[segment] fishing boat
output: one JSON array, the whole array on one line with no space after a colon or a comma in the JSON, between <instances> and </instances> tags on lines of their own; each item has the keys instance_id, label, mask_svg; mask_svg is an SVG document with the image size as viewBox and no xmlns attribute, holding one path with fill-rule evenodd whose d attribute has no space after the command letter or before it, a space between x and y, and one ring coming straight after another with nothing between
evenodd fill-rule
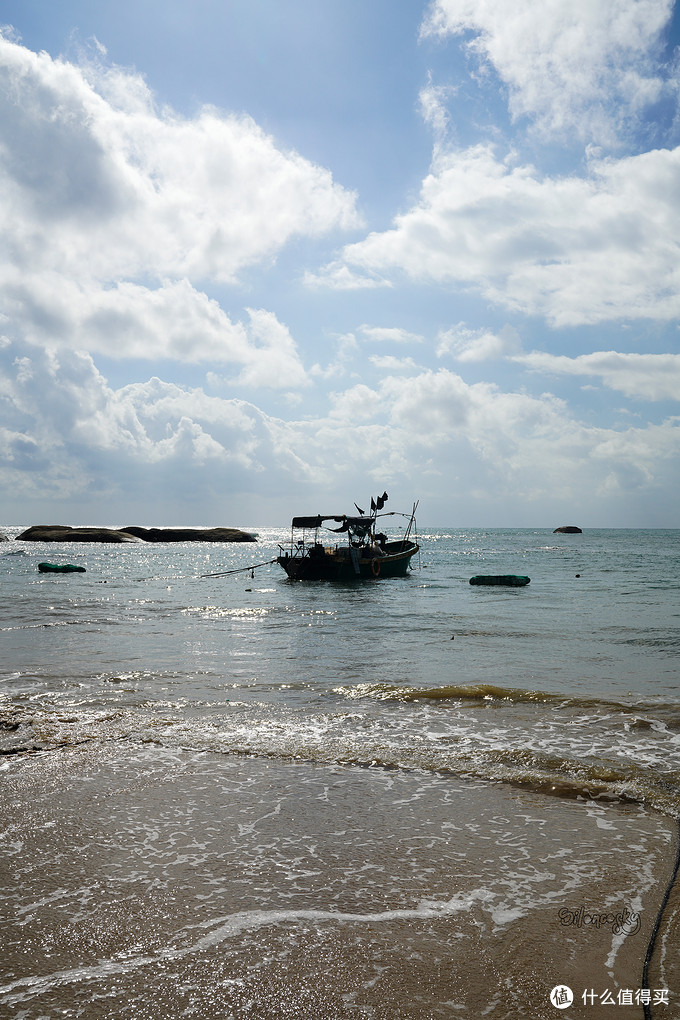
<instances>
[{"instance_id":1,"label":"fishing boat","mask_svg":"<svg viewBox=\"0 0 680 1020\"><path fill-rule=\"evenodd\" d=\"M358 516L337 515L294 517L292 521L290 545L287 549L281 546L277 561L292 580L350 581L405 576L409 568L411 559L418 551L415 516L417 501L408 515L382 511L388 497L385 491L382 496L371 500L371 509L368 515L355 504ZM388 516L401 516L407 518L408 523L403 537L391 540L377 529L377 520ZM344 534L344 542L334 542L327 533Z\"/></svg>"}]
</instances>

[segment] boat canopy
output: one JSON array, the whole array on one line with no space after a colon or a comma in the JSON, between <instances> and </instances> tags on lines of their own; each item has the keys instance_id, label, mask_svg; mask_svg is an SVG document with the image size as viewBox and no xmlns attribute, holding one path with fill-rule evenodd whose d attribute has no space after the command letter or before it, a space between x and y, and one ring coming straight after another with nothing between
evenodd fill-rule
<instances>
[{"instance_id":1,"label":"boat canopy","mask_svg":"<svg viewBox=\"0 0 680 1020\"><path fill-rule=\"evenodd\" d=\"M313 516L293 517L292 524L292 528L317 528L321 527L324 521L329 521L342 522L344 519L344 515L326 516L317 515Z\"/></svg>"},{"instance_id":2,"label":"boat canopy","mask_svg":"<svg viewBox=\"0 0 680 1020\"><path fill-rule=\"evenodd\" d=\"M378 512L382 510L389 496L386 491L376 499L372 498L370 503L371 515L367 516L364 510L355 503L359 516L351 517L345 514L337 515L321 515L294 517L292 523L292 529L317 529L323 526L325 521L330 521L340 524L340 528L328 528L329 531L340 532L352 531L356 534L364 534L374 527Z\"/></svg>"},{"instance_id":3,"label":"boat canopy","mask_svg":"<svg viewBox=\"0 0 680 1020\"><path fill-rule=\"evenodd\" d=\"M292 521L292 528L300 528L305 529L322 527L325 521L330 521L341 524L339 528L327 528L334 532L343 532L356 529L365 530L370 528L373 523L373 518L364 516L360 517L349 517L345 515L325 516L318 515L316 516L294 517Z\"/></svg>"}]
</instances>

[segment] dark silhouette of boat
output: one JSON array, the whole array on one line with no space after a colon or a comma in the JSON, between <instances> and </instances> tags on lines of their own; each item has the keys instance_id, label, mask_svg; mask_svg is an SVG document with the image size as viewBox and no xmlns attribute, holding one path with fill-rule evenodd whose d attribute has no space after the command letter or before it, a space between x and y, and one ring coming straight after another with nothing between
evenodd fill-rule
<instances>
[{"instance_id":1,"label":"dark silhouette of boat","mask_svg":"<svg viewBox=\"0 0 680 1020\"><path fill-rule=\"evenodd\" d=\"M294 517L292 521L290 546L287 550L281 547L277 561L292 580L352 581L406 576L411 559L420 550L416 539L415 504L410 514L380 513L388 498L386 492L376 500L371 499L371 512L367 515L357 505L358 516L338 515ZM389 541L386 535L377 531L378 518L401 515L409 520L404 537ZM333 542L325 532L345 535L345 542ZM340 525L332 528L328 522Z\"/></svg>"}]
</instances>

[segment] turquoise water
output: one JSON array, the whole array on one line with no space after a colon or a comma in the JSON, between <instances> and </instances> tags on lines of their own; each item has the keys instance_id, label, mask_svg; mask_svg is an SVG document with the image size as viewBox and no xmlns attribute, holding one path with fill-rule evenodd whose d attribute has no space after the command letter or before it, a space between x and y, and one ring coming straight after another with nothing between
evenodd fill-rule
<instances>
[{"instance_id":1,"label":"turquoise water","mask_svg":"<svg viewBox=\"0 0 680 1020\"><path fill-rule=\"evenodd\" d=\"M40 545L13 541L17 526L0 547L0 816L7 878L0 890L8 918L0 1001L8 1016L31 1020L44 1016L255 1018L429 1018L469 1014L504 1018L553 1016L548 992L561 980L581 989L638 988L645 949L672 867L680 802L680 531L601 530L566 536L539 530L421 530L421 551L407 577L349 585L291 582L273 561L289 529L261 529L257 545ZM640 911L640 933L628 939L609 930L567 931L559 925L558 909ZM678 905L663 922L655 982L675 995ZM529 575L525 588L475 587L467 582L476 573ZM38 574L40 560L82 564L85 574ZM640 1015L621 1006L616 1016Z\"/></svg>"}]
</instances>

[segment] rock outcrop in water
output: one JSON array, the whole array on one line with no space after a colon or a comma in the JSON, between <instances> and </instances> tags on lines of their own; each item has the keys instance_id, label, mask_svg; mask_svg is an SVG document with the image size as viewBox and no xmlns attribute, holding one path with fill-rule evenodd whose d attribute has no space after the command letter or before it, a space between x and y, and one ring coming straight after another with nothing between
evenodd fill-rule
<instances>
[{"instance_id":1,"label":"rock outcrop in water","mask_svg":"<svg viewBox=\"0 0 680 1020\"><path fill-rule=\"evenodd\" d=\"M168 542L202 541L207 542L256 542L255 536L235 528L188 529L166 528L146 528L134 526L122 529L97 528L93 527L74 527L55 525L37 525L29 528L17 536L17 540L41 542L92 542L115 543Z\"/></svg>"},{"instance_id":2,"label":"rock outcrop in water","mask_svg":"<svg viewBox=\"0 0 680 1020\"><path fill-rule=\"evenodd\" d=\"M6 536L2 533L0 533L0 542L7 541L9 540L7 536Z\"/></svg>"},{"instance_id":3,"label":"rock outcrop in water","mask_svg":"<svg viewBox=\"0 0 680 1020\"><path fill-rule=\"evenodd\" d=\"M576 526L562 526L554 529L554 534L560 533L567 534L582 534L582 529Z\"/></svg>"},{"instance_id":4,"label":"rock outcrop in water","mask_svg":"<svg viewBox=\"0 0 680 1020\"><path fill-rule=\"evenodd\" d=\"M54 542L85 542L132 543L142 541L135 536L115 529L88 527L73 527L57 525L37 525L29 528L17 536L17 541Z\"/></svg>"},{"instance_id":5,"label":"rock outcrop in water","mask_svg":"<svg viewBox=\"0 0 680 1020\"><path fill-rule=\"evenodd\" d=\"M136 526L131 526L121 529L122 533L134 536L146 542L178 542L195 541L218 542L256 542L256 536L236 528L220 527L205 529L181 528L147 528Z\"/></svg>"}]
</instances>

